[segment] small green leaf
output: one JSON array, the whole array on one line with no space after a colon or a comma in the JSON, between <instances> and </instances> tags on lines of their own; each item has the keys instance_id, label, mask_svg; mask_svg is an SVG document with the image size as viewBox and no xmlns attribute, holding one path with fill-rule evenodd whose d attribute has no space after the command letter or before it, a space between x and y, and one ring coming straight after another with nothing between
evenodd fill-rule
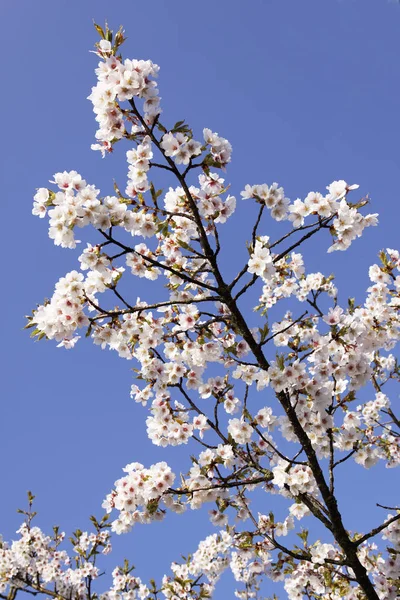
<instances>
[{"instance_id":1,"label":"small green leaf","mask_svg":"<svg viewBox=\"0 0 400 600\"><path fill-rule=\"evenodd\" d=\"M99 25L94 22L95 23L93 23L96 30L102 39L105 39L105 34L103 28Z\"/></svg>"}]
</instances>

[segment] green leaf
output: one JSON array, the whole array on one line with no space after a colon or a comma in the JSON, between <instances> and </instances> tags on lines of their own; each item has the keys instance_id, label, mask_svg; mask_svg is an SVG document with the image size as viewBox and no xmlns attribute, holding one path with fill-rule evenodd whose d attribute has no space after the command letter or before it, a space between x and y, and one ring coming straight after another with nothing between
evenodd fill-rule
<instances>
[{"instance_id":1,"label":"green leaf","mask_svg":"<svg viewBox=\"0 0 400 600\"><path fill-rule=\"evenodd\" d=\"M179 246L187 250L189 250L191 249L189 245L185 242L181 240L178 239L177 242Z\"/></svg>"},{"instance_id":2,"label":"green leaf","mask_svg":"<svg viewBox=\"0 0 400 600\"><path fill-rule=\"evenodd\" d=\"M165 221L160 223L157 231L159 232L157 233L161 233L161 235L165 236L167 235L169 226L168 221Z\"/></svg>"},{"instance_id":3,"label":"green leaf","mask_svg":"<svg viewBox=\"0 0 400 600\"><path fill-rule=\"evenodd\" d=\"M263 342L267 337L270 330L269 331L269 327L268 323L266 323L263 328L259 328L258 331L259 331L261 340L259 341Z\"/></svg>"},{"instance_id":4,"label":"green leaf","mask_svg":"<svg viewBox=\"0 0 400 600\"><path fill-rule=\"evenodd\" d=\"M283 355L278 355L277 353L276 358L276 360L278 367L282 372L285 368L284 357Z\"/></svg>"},{"instance_id":5,"label":"green leaf","mask_svg":"<svg viewBox=\"0 0 400 600\"><path fill-rule=\"evenodd\" d=\"M157 207L157 200L162 193L162 189L158 190L155 190L153 183L151 183L150 190L150 191L152 198L153 202Z\"/></svg>"},{"instance_id":6,"label":"green leaf","mask_svg":"<svg viewBox=\"0 0 400 600\"><path fill-rule=\"evenodd\" d=\"M107 23L106 22L106 26L105 39L106 39L110 42L112 42L113 37L113 33L112 30L110 30Z\"/></svg>"},{"instance_id":7,"label":"green leaf","mask_svg":"<svg viewBox=\"0 0 400 600\"><path fill-rule=\"evenodd\" d=\"M124 35L124 31L122 27L123 26L120 26L115 36L114 46L113 48L115 54L117 50L127 39Z\"/></svg>"},{"instance_id":8,"label":"green leaf","mask_svg":"<svg viewBox=\"0 0 400 600\"><path fill-rule=\"evenodd\" d=\"M105 39L105 34L103 28L99 25L94 22L93 23L93 24L96 30L102 39Z\"/></svg>"},{"instance_id":9,"label":"green leaf","mask_svg":"<svg viewBox=\"0 0 400 600\"><path fill-rule=\"evenodd\" d=\"M308 530L304 529L299 533L297 533L297 536L305 543L307 543L308 535Z\"/></svg>"}]
</instances>

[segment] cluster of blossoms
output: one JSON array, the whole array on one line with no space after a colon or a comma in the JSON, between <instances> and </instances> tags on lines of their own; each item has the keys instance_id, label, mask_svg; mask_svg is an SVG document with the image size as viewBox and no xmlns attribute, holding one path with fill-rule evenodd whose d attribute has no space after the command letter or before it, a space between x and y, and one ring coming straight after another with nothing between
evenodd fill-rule
<instances>
[{"instance_id":1,"label":"cluster of blossoms","mask_svg":"<svg viewBox=\"0 0 400 600\"><path fill-rule=\"evenodd\" d=\"M128 207L129 201L121 197L114 196L98 197L99 191L93 186L86 183L76 171L55 174L55 182L62 191L54 192L45 188L40 188L34 198L33 214L44 218L48 210L49 222L49 237L54 240L54 244L66 248L75 248L79 241L74 238L74 227L82 228L89 225L104 232L112 227L117 226L122 228L133 236L152 237L156 232L157 220L145 210L135 206L130 211ZM132 179L129 185L147 186L147 180L140 180L139 176L132 175L137 167L131 166L130 177L135 178L135 184ZM128 158L133 164L134 160L131 155L132 151L128 153ZM142 145L144 155L148 150L146 146ZM131 190L131 196L135 195L136 191Z\"/></svg>"},{"instance_id":2,"label":"cluster of blossoms","mask_svg":"<svg viewBox=\"0 0 400 600\"><path fill-rule=\"evenodd\" d=\"M287 468L287 462L280 460L277 466L273 469L274 477L274 483L281 488L288 486L289 490L295 497L301 494L308 493L318 495L317 486L310 468L304 465L296 465L289 470Z\"/></svg>"},{"instance_id":3,"label":"cluster of blossoms","mask_svg":"<svg viewBox=\"0 0 400 600\"><path fill-rule=\"evenodd\" d=\"M151 141L149 136L145 136L141 144L138 145L136 149L133 149L127 152L127 160L129 165L128 176L128 183L126 189L126 194L131 197L135 197L139 193L145 193L149 188L149 183L147 177L147 173L150 168L150 161L153 157L153 153L151 147Z\"/></svg>"},{"instance_id":4,"label":"cluster of blossoms","mask_svg":"<svg viewBox=\"0 0 400 600\"><path fill-rule=\"evenodd\" d=\"M54 240L55 245L68 248L76 248L76 242L73 230L75 226L81 227L91 222L95 227L102 228L105 212L98 198L99 191L93 186L88 185L76 171L64 172L54 174L54 182L60 191L52 192L45 188L40 188L34 198L33 214L45 218L49 206L49 237Z\"/></svg>"},{"instance_id":5,"label":"cluster of blossoms","mask_svg":"<svg viewBox=\"0 0 400 600\"><path fill-rule=\"evenodd\" d=\"M88 269L88 262L92 264L96 261L96 267L87 274L86 279L81 272L73 271L68 273L57 282L54 292L50 300L39 306L35 312L30 325L35 327L34 334L40 337L45 336L49 339L54 339L60 342L59 346L69 348L73 347L80 337L74 334L81 328L89 326L90 321L84 310L89 301L89 309L94 310L93 305L97 293L102 293L111 286L121 275L123 268L111 269L106 266L108 260L99 256L97 250L89 245L80 258L82 269Z\"/></svg>"},{"instance_id":6,"label":"cluster of blossoms","mask_svg":"<svg viewBox=\"0 0 400 600\"><path fill-rule=\"evenodd\" d=\"M189 566L189 570L193 575L197 575L204 573L211 582L215 583L218 578L228 565L226 556L227 550L232 546L232 537L227 531L222 531L217 534L213 534L209 536L199 544L198 548L192 556Z\"/></svg>"},{"instance_id":7,"label":"cluster of blossoms","mask_svg":"<svg viewBox=\"0 0 400 600\"><path fill-rule=\"evenodd\" d=\"M92 149L101 151L104 157L105 151L111 151L113 143L129 134L134 135L143 129L135 120L127 132L127 125L124 120L124 113L118 102L132 101L136 97L144 100L143 109L146 123L151 124L157 115L161 112L157 85L154 79L158 76L159 67L151 61L137 60L121 60L113 54L114 48L109 40L101 40L98 52L103 59L99 64L96 73L98 81L97 85L93 87L89 98L93 104L93 110L96 115L96 121L100 124L95 136L99 143L92 145Z\"/></svg>"},{"instance_id":8,"label":"cluster of blossoms","mask_svg":"<svg viewBox=\"0 0 400 600\"><path fill-rule=\"evenodd\" d=\"M44 587L55 586L60 596L65 597L86 598L88 578L95 580L100 574L99 570L90 559L90 555L94 552L108 554L111 549L109 532L103 529L91 534L84 532L78 532L73 543L74 553L78 556L73 558L58 546L64 541L65 534L59 532L55 527L55 535L51 537L44 534L39 527L33 527L25 521L18 531L19 538L10 544L0 543L0 593L4 592L11 586L17 589L23 589L37 586L40 581Z\"/></svg>"},{"instance_id":9,"label":"cluster of blossoms","mask_svg":"<svg viewBox=\"0 0 400 600\"><path fill-rule=\"evenodd\" d=\"M157 87L154 80L159 68L150 61L124 60L116 55L118 44L104 37L97 48L102 60L97 70L98 82L91 95L100 128L94 148L106 153L118 139L128 139L128 182L124 198L115 184L113 196L100 197L100 191L85 182L76 171L55 174L56 191L41 187L35 196L33 214L50 219L49 237L62 247L75 248L74 227L93 226L101 242L87 245L79 257L81 272L72 271L58 281L52 298L35 311L29 321L36 335L53 339L69 349L78 340L77 331L84 326L95 344L137 364L138 382L131 387L131 397L151 411L146 420L148 438L158 447L201 444L200 452L193 456L177 490L171 487L176 477L164 461L147 468L138 463L129 464L102 506L109 512L118 511L111 529L118 534L128 532L136 522L145 523L161 519L168 510L178 513L208 505L211 524L227 529L206 538L184 564L175 564L158 591L147 587L127 570L115 569L112 589L103 596L104 600L146 600L159 592L171 600L209 598L221 573L229 567L236 581L245 586L235 594L246 600L257 597L262 577L283 581L290 600L303 597L357 600L366 597L393 600L400 587L398 552L399 515L392 513L381 527L365 535L355 534L358 552L340 520L335 495L336 468L350 460L368 469L381 460L390 468L400 464L400 432L389 385L400 379L400 369L392 351L400 336L400 254L389 247L369 270L370 284L364 304L340 306L334 279L319 272L307 273L302 254L295 250L305 240L328 228L334 239L330 250L346 250L367 226L377 224L376 214L363 216L359 211L367 201L349 203L348 194L358 188L341 180L329 184L326 195L314 192L291 203L278 183L247 186L241 196L261 205L249 245L250 256L231 283L226 282L219 265L221 247L218 227L235 213L236 200L218 171L231 161L230 142L208 129L203 130L204 144L196 141L190 128L179 121L170 131L161 124ZM129 274L152 281L164 278L167 294L153 303L125 298ZM329 530L329 543L310 541L302 531L303 547L286 548L282 542L305 516L315 519ZM281 495L291 506L278 522L273 515L253 514L249 493ZM266 207L275 221L291 221L294 228L275 241L260 232ZM256 327L250 326L237 301L254 285L259 284ZM164 192L156 188L150 176L160 166L176 177L178 185ZM98 575L82 563L82 573L68 576L78 596L84 593L81 579ZM391 545L386 555L368 540L381 532ZM285 306L282 319L269 322L269 310L281 302ZM113 300L112 308L103 308L96 296L107 293ZM85 554L89 538L82 534L75 547ZM160 152L164 164L152 163L154 149ZM147 241L129 245L127 233ZM144 99L143 115L136 106L135 98ZM376 587L378 596L372 596L368 585ZM315 221L307 225L305 219L314 215ZM189 182L196 168L202 171ZM126 111L119 103L129 101ZM197 582L202 573L208 581Z\"/></svg>"},{"instance_id":10,"label":"cluster of blossoms","mask_svg":"<svg viewBox=\"0 0 400 600\"><path fill-rule=\"evenodd\" d=\"M275 274L276 270L273 263L270 251L268 247L269 237L267 236L261 236L255 241L253 252L248 262L248 272L258 276L267 281Z\"/></svg>"},{"instance_id":11,"label":"cluster of blossoms","mask_svg":"<svg viewBox=\"0 0 400 600\"><path fill-rule=\"evenodd\" d=\"M30 525L35 513L23 511L27 519L17 532L20 537L9 545L0 539L0 594L14 593L20 590L34 595L45 593L51 597L84 599L89 597L88 592L101 574L96 562L97 555L108 555L111 550L109 525L105 516L99 523L94 517L90 517L96 528L96 533L77 530L70 539L72 546L72 555L60 546L65 544L65 535L55 527L53 536L46 536L39 527ZM154 580L149 586L132 573L133 569L126 560L123 567L116 567L112 572L112 583L110 589L96 595L102 600L156 600L160 591L166 599L200 599L210 597L221 570L221 560L217 555L222 553L226 554L232 543L232 537L224 531L217 535L211 536L202 542L187 565L171 564L172 576L164 575L159 591L154 586ZM203 571L208 582L195 583ZM211 564L204 565L208 555Z\"/></svg>"},{"instance_id":12,"label":"cluster of blossoms","mask_svg":"<svg viewBox=\"0 0 400 600\"><path fill-rule=\"evenodd\" d=\"M171 470L165 462L153 464L148 470L141 463L132 463L123 468L127 475L116 481L114 490L109 494L103 504L103 508L109 513L114 508L120 511L119 517L112 525L112 530L119 534L129 531L136 522L147 522L151 520L162 518L163 514L159 507L160 501L164 493L172 484L175 478Z\"/></svg>"},{"instance_id":13,"label":"cluster of blossoms","mask_svg":"<svg viewBox=\"0 0 400 600\"><path fill-rule=\"evenodd\" d=\"M289 313L281 322L272 324L273 340L276 346L296 347L301 340L305 351L312 351L306 360L285 361L283 356L276 362L272 361L266 375L253 367L241 366L236 368L234 376L243 380L248 385L255 382L258 390L268 384L277 392L290 391L296 399L296 408L299 419L319 455L329 456L329 439L325 433L334 426L328 407L335 408L334 393L341 394L344 399L351 399L353 393L368 383L377 364L380 368L379 379L384 381L396 371L396 362L393 355L381 356L379 350L382 346L386 349L392 348L399 338L400 332L399 310L400 302L396 286L390 291L389 278L383 283L376 284L371 287L364 307L345 310L338 306L334 309L330 309L323 319L331 328L327 333L321 333L319 326L321 320L317 317L307 317L296 323ZM386 413L391 410L389 397L378 391L375 400L366 402L358 407L356 412L346 411L343 425L332 433L332 444L340 451L351 451L355 448L354 457L356 462L368 468L382 458L390 468L399 464L399 442L396 430L391 432L391 427L380 427ZM290 423L286 417L280 417L280 431L288 441L296 441L296 436ZM384 272L376 265L369 271L373 282ZM394 251L388 248L387 255L395 258ZM315 292L330 291L312 286ZM391 264L393 269L398 267L398 262L393 260ZM371 328L371 321L376 325Z\"/></svg>"},{"instance_id":14,"label":"cluster of blossoms","mask_svg":"<svg viewBox=\"0 0 400 600\"><path fill-rule=\"evenodd\" d=\"M282 187L278 187L278 183L274 182L270 187L266 184L254 185L255 186L246 185L245 190L241 194L242 198L246 200L247 199L253 198L267 207L271 212L271 216L277 221L287 220L290 203L289 199L285 197L284 190Z\"/></svg>"},{"instance_id":15,"label":"cluster of blossoms","mask_svg":"<svg viewBox=\"0 0 400 600\"><path fill-rule=\"evenodd\" d=\"M189 138L187 135L178 131L176 134L170 132L165 134L162 139L160 146L164 151L166 157L173 157L175 163L178 164L188 165L192 158L201 154L202 152L202 147L201 143Z\"/></svg>"},{"instance_id":16,"label":"cluster of blossoms","mask_svg":"<svg viewBox=\"0 0 400 600\"><path fill-rule=\"evenodd\" d=\"M250 442L252 436L253 430L250 424L243 418L240 419L236 418L229 420L229 424L227 429L229 434L230 434L236 443L241 444L245 444Z\"/></svg>"},{"instance_id":17,"label":"cluster of blossoms","mask_svg":"<svg viewBox=\"0 0 400 600\"><path fill-rule=\"evenodd\" d=\"M150 590L148 586L144 584L140 578L135 576L126 568L116 567L112 573L113 582L112 587L108 591L101 594L100 596L101 600L145 600L150 597Z\"/></svg>"},{"instance_id":18,"label":"cluster of blossoms","mask_svg":"<svg viewBox=\"0 0 400 600\"><path fill-rule=\"evenodd\" d=\"M350 206L345 200L341 200L337 213L337 217L333 221L332 225L336 239L335 243L330 247L328 251L331 252L335 250L346 250L354 239L361 236L364 229L369 226L376 226L378 222L377 214L370 214L365 217L358 212L356 208Z\"/></svg>"},{"instance_id":19,"label":"cluster of blossoms","mask_svg":"<svg viewBox=\"0 0 400 600\"><path fill-rule=\"evenodd\" d=\"M72 271L62 278L57 282L53 296L49 302L39 307L35 313L35 322L37 329L40 333L45 335L50 339L54 339L60 342L67 340L71 343L74 339L74 335L77 329L88 325L89 321L83 310L82 301L84 290L83 280L84 276L80 273L76 271Z\"/></svg>"},{"instance_id":20,"label":"cluster of blossoms","mask_svg":"<svg viewBox=\"0 0 400 600\"><path fill-rule=\"evenodd\" d=\"M317 598L328 593L333 600L357 600L361 598L345 568L340 566L344 556L334 544L317 541L309 544L307 530L302 533L303 549L296 549L295 556L280 556L279 560L273 560L274 538L286 536L293 527L293 518L289 517L282 523L275 523L273 516L258 515L258 536L265 536L265 541L257 543L256 555L249 547L247 532L239 533L230 528L208 536L200 542L196 551L183 563L171 563L172 575L164 575L158 591L153 580L150 587L132 573L133 568L126 562L123 567L116 567L112 573L112 584L109 590L98 595L103 600L155 600L159 592L167 599L199 600L211 596L220 577L227 569L231 571L236 581L245 585L245 589L234 594L239 598L256 598L262 578L266 576L274 580L284 580L284 586L290 600L301 600L305 591L310 597ZM61 598L73 597L80 599L87 598L87 587L99 578L100 570L95 564L97 554L107 555L111 552L110 536L106 517L99 523L92 517L97 531L93 533L77 531L71 539L74 556L70 556L66 550L60 548L66 535L54 528L54 537L46 536L39 527L33 527L30 523L33 513L26 513L30 518L18 529L19 538L9 545L0 541L0 593L6 593L11 589L22 590L35 594L44 593L53 596L53 588ZM382 554L377 552L377 544L363 543L359 548L359 555L378 592L378 597L384 600L396 600L398 589L396 582L399 567L400 529L394 515L388 515L388 525L382 537L390 542L389 554L385 561Z\"/></svg>"},{"instance_id":21,"label":"cluster of blossoms","mask_svg":"<svg viewBox=\"0 0 400 600\"><path fill-rule=\"evenodd\" d=\"M225 192L224 181L217 173L207 172L199 175L199 187L190 186L189 190L192 198L196 202L200 215L210 223L207 229L207 233L212 233L211 222L216 223L225 223L228 218L234 213L236 206L236 197L228 195L224 201L220 196ZM182 216L173 218L179 238L183 242L189 241L196 236L197 230L195 226L188 210L188 201L185 192L182 188L170 188L164 197L165 208L168 212L175 213L188 213L188 217Z\"/></svg>"},{"instance_id":22,"label":"cluster of blossoms","mask_svg":"<svg viewBox=\"0 0 400 600\"><path fill-rule=\"evenodd\" d=\"M156 446L178 445L186 443L193 433L193 424L189 422L189 417L182 404L175 402L175 411L172 410L167 398L156 398L152 404L152 415L146 419L148 437Z\"/></svg>"},{"instance_id":23,"label":"cluster of blossoms","mask_svg":"<svg viewBox=\"0 0 400 600\"><path fill-rule=\"evenodd\" d=\"M294 565L290 565L288 569L288 576L285 580L284 586L290 600L302 600L305 593L317 598L327 596L335 600L358 600L363 597L357 588L353 586L351 578L340 568L331 569L328 564L340 563L340 553L333 545L317 542L310 547L310 554L311 562L303 560ZM398 584L399 562L398 556L393 549L389 549L389 554L384 556L379 552L376 544L365 544L359 548L358 554L362 563L373 582L378 598L385 600L396 600L398 596Z\"/></svg>"},{"instance_id":24,"label":"cluster of blossoms","mask_svg":"<svg viewBox=\"0 0 400 600\"><path fill-rule=\"evenodd\" d=\"M204 139L206 143L210 148L210 153L214 163L218 166L223 167L231 161L232 147L228 140L211 131L210 129L206 128L203 131Z\"/></svg>"},{"instance_id":25,"label":"cluster of blossoms","mask_svg":"<svg viewBox=\"0 0 400 600\"><path fill-rule=\"evenodd\" d=\"M347 193L358 188L357 184L349 185L343 180L334 181L327 188L328 192L325 196L318 192L310 192L303 201L298 198L292 203L285 197L283 188L274 183L270 187L266 184L251 186L247 185L241 195L243 199L253 199L270 209L271 217L277 221L290 220L295 228L303 228L306 218L310 215L318 216L320 224L322 220L325 226L332 222L331 232L335 241L328 251L346 250L354 239L361 236L366 226L377 225L377 214L370 214L364 217L357 209L365 205L366 201L353 205L347 202Z\"/></svg>"},{"instance_id":26,"label":"cluster of blossoms","mask_svg":"<svg viewBox=\"0 0 400 600\"><path fill-rule=\"evenodd\" d=\"M336 438L337 445L340 450L349 451L356 447L355 462L367 468L374 466L380 460L384 460L388 469L400 465L400 445L397 433L390 428L378 433L377 424L381 421L382 415L391 410L389 398L381 392L376 392L375 399L357 407L357 412L348 411Z\"/></svg>"},{"instance_id":27,"label":"cluster of blossoms","mask_svg":"<svg viewBox=\"0 0 400 600\"><path fill-rule=\"evenodd\" d=\"M319 295L324 292L335 299L337 295L337 290L332 281L332 277L326 277L321 273L314 273L306 274L302 254L293 252L282 258L277 254L272 253L269 246L269 236L257 236L248 264L247 270L255 279L259 277L263 283L259 308L268 309L281 300L294 297L301 302L308 301L309 297L315 293Z\"/></svg>"}]
</instances>

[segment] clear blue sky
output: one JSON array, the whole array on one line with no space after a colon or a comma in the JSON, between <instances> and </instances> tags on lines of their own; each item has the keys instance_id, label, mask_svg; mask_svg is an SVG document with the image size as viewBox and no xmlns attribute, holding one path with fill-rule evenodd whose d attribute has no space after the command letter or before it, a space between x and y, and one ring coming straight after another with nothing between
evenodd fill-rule
<instances>
[{"instance_id":1,"label":"clear blue sky","mask_svg":"<svg viewBox=\"0 0 400 600\"><path fill-rule=\"evenodd\" d=\"M199 135L205 125L231 140L235 152L227 178L237 196L246 184L279 182L292 199L342 178L361 185L360 192L371 195L373 212L380 212L380 229L370 229L346 254L326 255L327 238L308 255L310 270L343 271L338 278L343 300L350 295L362 301L367 282L367 268L382 247L398 247L399 199L399 114L400 6L389 0L208 0L194 2L179 0L144 2L127 1L5 0L0 5L3 56L2 121L2 192L5 222L3 226L2 361L2 395L0 451L0 475L2 483L0 529L9 540L20 523L14 509L24 504L27 488L37 494L38 524L48 529L57 522L67 532L76 527L85 528L88 514L101 514L101 502L126 463L136 460L149 464L166 457L174 464L185 448L158 450L148 441L143 428L146 411L130 402L131 364L84 341L72 352L57 349L53 343L33 343L23 328L25 314L52 292L54 281L77 265L77 253L56 248L48 238L46 224L30 215L34 188L44 186L56 171L75 169L105 193L111 193L113 176L124 182L126 167L122 147L104 161L90 149L96 127L90 103L86 99L94 82L95 55L89 53L95 40L92 19L116 28L123 23L129 39L123 50L125 57L151 59L162 66L159 81L165 118L170 123L185 118ZM126 555L136 564L142 578L162 576L171 561L194 550L201 535L215 531L204 513L188 513L183 517L170 516L163 524L140 528L118 540L110 566ZM356 527L366 523L377 524L382 516L372 502L393 502L396 473L376 470L374 487L390 485L380 498L369 500L367 484L370 474L359 467L341 482L346 514ZM247 238L241 224L246 223L248 206L239 204L240 216L226 228L227 272L235 270L233 240ZM225 599L233 588L225 578L215 597Z\"/></svg>"}]
</instances>

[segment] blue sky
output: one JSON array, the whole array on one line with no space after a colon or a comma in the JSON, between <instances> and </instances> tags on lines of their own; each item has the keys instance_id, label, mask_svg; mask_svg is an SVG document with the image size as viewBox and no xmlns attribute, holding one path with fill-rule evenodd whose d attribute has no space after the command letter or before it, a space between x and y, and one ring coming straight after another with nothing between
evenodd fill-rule
<instances>
[{"instance_id":1,"label":"blue sky","mask_svg":"<svg viewBox=\"0 0 400 600\"><path fill-rule=\"evenodd\" d=\"M107 21L114 30L123 23L129 40L122 50L125 57L151 59L162 67L159 80L165 122L173 123L185 117L199 137L204 126L230 139L235 153L226 178L232 183L231 193L239 195L245 184L280 182L290 198L303 197L311 190L323 191L332 180L341 179L360 184L360 192L372 198L372 212L380 212L380 227L371 229L345 254L326 255L327 238L307 250L308 269L336 273L343 300L354 295L361 302L368 283L367 271L381 247L396 247L398 239L399 195L399 110L400 5L384 0L234 0L187 2L180 0L146 2L90 0L76 2L57 0L1 2L4 87L0 100L3 118L2 189L6 223L3 227L2 362L2 434L0 438L0 475L3 486L0 527L6 539L12 537L20 520L14 509L24 504L27 488L37 494L38 523L49 530L56 522L67 532L76 527L85 528L88 514L101 514L101 502L126 463L137 460L149 465L165 456L173 462L185 449L156 450L147 439L143 426L146 412L129 400L132 365L84 341L72 352L57 349L53 343L34 343L23 329L25 314L52 292L54 281L77 265L77 252L55 248L48 238L46 225L31 215L31 203L35 188L44 186L56 171L76 169L89 182L111 194L113 178L126 180L125 147L103 161L90 148L96 127L90 103L86 99L94 82L95 55L89 53L96 39L91 20ZM126 555L138 565L138 575L159 577L168 570L169 563L194 550L201 535L214 532L205 513L188 513L183 517L169 517L163 524L139 528L117 542L112 564ZM345 514L357 526L378 523L382 516L367 495L371 474L358 468L340 482ZM239 203L238 217L224 228L226 273L235 273L237 260L246 254L233 243L248 238L244 225L251 223L252 207ZM374 487L382 487L381 503L388 504L394 498L394 472L375 471ZM233 588L225 578L215 597L221 599ZM134 281L133 298L141 294L140 281ZM273 225L261 233L274 235Z\"/></svg>"}]
</instances>

